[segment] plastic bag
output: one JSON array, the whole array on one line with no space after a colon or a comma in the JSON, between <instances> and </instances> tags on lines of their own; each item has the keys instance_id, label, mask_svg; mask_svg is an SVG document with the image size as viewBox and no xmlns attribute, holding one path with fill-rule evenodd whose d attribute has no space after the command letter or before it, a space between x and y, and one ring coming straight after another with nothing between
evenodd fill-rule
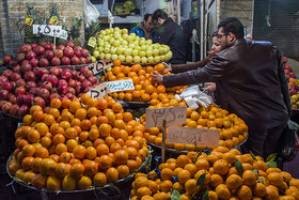
<instances>
[{"instance_id":1,"label":"plastic bag","mask_svg":"<svg viewBox=\"0 0 299 200\"><path fill-rule=\"evenodd\" d=\"M97 20L100 15L100 14L96 7L88 0L86 0L85 3L84 7L85 23L86 27L89 27L92 23L93 22L97 21Z\"/></svg>"},{"instance_id":2,"label":"plastic bag","mask_svg":"<svg viewBox=\"0 0 299 200\"><path fill-rule=\"evenodd\" d=\"M197 109L199 106L200 105L204 107L208 107L209 105L213 103L213 98L200 89L198 85L192 85L184 90L180 95L176 95L176 98L179 100L184 99L189 107L194 108L192 109Z\"/></svg>"}]
</instances>

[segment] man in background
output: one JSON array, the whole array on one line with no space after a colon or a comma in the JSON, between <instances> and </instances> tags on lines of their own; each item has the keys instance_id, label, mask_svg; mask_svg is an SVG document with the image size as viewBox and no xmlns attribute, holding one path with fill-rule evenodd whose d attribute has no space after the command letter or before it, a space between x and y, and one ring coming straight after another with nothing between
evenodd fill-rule
<instances>
[{"instance_id":1,"label":"man in background","mask_svg":"<svg viewBox=\"0 0 299 200\"><path fill-rule=\"evenodd\" d=\"M172 64L182 64L186 63L186 49L187 41L185 37L182 29L179 25L174 22L172 18L169 17L167 13L160 9L158 9L153 13L152 18L153 23L155 27L154 35L153 38L153 42L158 43L165 44L169 46L173 54L172 60L168 61Z\"/></svg>"},{"instance_id":2,"label":"man in background","mask_svg":"<svg viewBox=\"0 0 299 200\"><path fill-rule=\"evenodd\" d=\"M150 14L145 14L143 19L143 23L142 21L138 26L133 27L130 31L130 33L135 33L137 36L146 38L147 39L151 39L152 27L153 29L152 22L152 15Z\"/></svg>"}]
</instances>

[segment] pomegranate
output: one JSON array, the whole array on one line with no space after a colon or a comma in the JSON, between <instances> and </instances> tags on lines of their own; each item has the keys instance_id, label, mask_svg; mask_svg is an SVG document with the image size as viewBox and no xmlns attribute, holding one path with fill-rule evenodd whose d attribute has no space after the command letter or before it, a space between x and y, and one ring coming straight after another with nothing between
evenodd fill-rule
<instances>
[{"instance_id":1,"label":"pomegranate","mask_svg":"<svg viewBox=\"0 0 299 200\"><path fill-rule=\"evenodd\" d=\"M72 47L68 46L66 46L63 51L64 56L70 57L70 58L74 56L74 51Z\"/></svg>"},{"instance_id":2,"label":"pomegranate","mask_svg":"<svg viewBox=\"0 0 299 200\"><path fill-rule=\"evenodd\" d=\"M60 59L59 58L55 56L55 58L54 56L51 60L51 64L54 65L60 65L61 63Z\"/></svg>"},{"instance_id":3,"label":"pomegranate","mask_svg":"<svg viewBox=\"0 0 299 200\"><path fill-rule=\"evenodd\" d=\"M47 67L49 64L48 60L45 58L41 58L39 61L39 66L42 67Z\"/></svg>"}]
</instances>

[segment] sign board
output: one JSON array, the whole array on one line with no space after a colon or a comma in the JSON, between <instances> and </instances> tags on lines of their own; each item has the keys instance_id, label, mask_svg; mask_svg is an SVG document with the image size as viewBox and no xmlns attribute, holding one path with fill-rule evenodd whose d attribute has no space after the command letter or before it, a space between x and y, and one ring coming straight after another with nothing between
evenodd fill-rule
<instances>
[{"instance_id":1,"label":"sign board","mask_svg":"<svg viewBox=\"0 0 299 200\"><path fill-rule=\"evenodd\" d=\"M216 130L209 129L205 128L198 128L178 127L173 127L173 126L168 128L166 141L170 143L195 144L193 145L200 146L215 147L219 145L219 132Z\"/></svg>"},{"instance_id":2,"label":"sign board","mask_svg":"<svg viewBox=\"0 0 299 200\"><path fill-rule=\"evenodd\" d=\"M154 127L162 127L163 125L163 121L165 121L167 127L178 125L182 125L185 122L186 118L186 107L171 107L167 108L147 108L146 111L146 126L147 128Z\"/></svg>"},{"instance_id":3,"label":"sign board","mask_svg":"<svg viewBox=\"0 0 299 200\"><path fill-rule=\"evenodd\" d=\"M102 83L100 84L95 87L91 89L90 90L88 93L91 97L95 99L98 98L105 96L107 94L107 90L106 83Z\"/></svg>"},{"instance_id":4,"label":"sign board","mask_svg":"<svg viewBox=\"0 0 299 200\"><path fill-rule=\"evenodd\" d=\"M106 82L107 89L109 93L121 91L133 90L135 89L134 84L132 80L133 79L126 79L122 80L112 81Z\"/></svg>"},{"instance_id":5,"label":"sign board","mask_svg":"<svg viewBox=\"0 0 299 200\"><path fill-rule=\"evenodd\" d=\"M95 76L99 74L105 70L106 70L112 66L114 64L112 63L108 63L104 61L101 60L95 63L90 64L90 67L89 67Z\"/></svg>"},{"instance_id":6,"label":"sign board","mask_svg":"<svg viewBox=\"0 0 299 200\"><path fill-rule=\"evenodd\" d=\"M47 25L33 24L33 34L42 34L48 36L60 38L66 40L67 40L68 34L66 30L63 30L61 26L49 25Z\"/></svg>"}]
</instances>

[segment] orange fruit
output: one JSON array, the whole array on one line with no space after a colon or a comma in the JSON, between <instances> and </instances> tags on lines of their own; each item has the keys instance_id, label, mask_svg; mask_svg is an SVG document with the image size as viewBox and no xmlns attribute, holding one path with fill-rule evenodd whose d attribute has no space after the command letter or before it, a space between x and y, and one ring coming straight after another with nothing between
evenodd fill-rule
<instances>
[{"instance_id":1,"label":"orange fruit","mask_svg":"<svg viewBox=\"0 0 299 200\"><path fill-rule=\"evenodd\" d=\"M56 178L58 177L53 176L49 176L47 179L46 185L47 189L49 189L51 191L56 191L60 189L61 187L60 179Z\"/></svg>"},{"instance_id":2,"label":"orange fruit","mask_svg":"<svg viewBox=\"0 0 299 200\"><path fill-rule=\"evenodd\" d=\"M105 143L109 146L111 146L115 141L115 139L113 137L109 136L108 135L105 139Z\"/></svg>"},{"instance_id":3,"label":"orange fruit","mask_svg":"<svg viewBox=\"0 0 299 200\"><path fill-rule=\"evenodd\" d=\"M49 156L49 153L47 149L43 147L37 147L36 150L35 155L36 157L45 158Z\"/></svg>"},{"instance_id":4,"label":"orange fruit","mask_svg":"<svg viewBox=\"0 0 299 200\"><path fill-rule=\"evenodd\" d=\"M86 118L87 114L87 113L86 109L82 108L78 108L80 109L77 109L75 113L75 117L79 119L80 120L82 120Z\"/></svg>"},{"instance_id":5,"label":"orange fruit","mask_svg":"<svg viewBox=\"0 0 299 200\"><path fill-rule=\"evenodd\" d=\"M32 122L32 115L28 114L24 116L23 119L23 124L26 125L30 125Z\"/></svg>"},{"instance_id":6,"label":"orange fruit","mask_svg":"<svg viewBox=\"0 0 299 200\"><path fill-rule=\"evenodd\" d=\"M72 176L68 175L64 177L62 183L62 189L65 190L69 191L71 190L75 190L76 188L76 181Z\"/></svg>"},{"instance_id":7,"label":"orange fruit","mask_svg":"<svg viewBox=\"0 0 299 200\"><path fill-rule=\"evenodd\" d=\"M34 158L30 156L26 157L22 160L22 161L21 165L24 170L28 170L31 169L31 168Z\"/></svg>"},{"instance_id":8,"label":"orange fruit","mask_svg":"<svg viewBox=\"0 0 299 200\"><path fill-rule=\"evenodd\" d=\"M86 150L86 155L87 159L88 159L92 160L96 158L97 154L97 152L95 148L93 147L88 147Z\"/></svg>"},{"instance_id":9,"label":"orange fruit","mask_svg":"<svg viewBox=\"0 0 299 200\"><path fill-rule=\"evenodd\" d=\"M70 171L70 175L75 178L80 178L84 173L85 169L83 164L79 163L76 163L72 165Z\"/></svg>"},{"instance_id":10,"label":"orange fruit","mask_svg":"<svg viewBox=\"0 0 299 200\"><path fill-rule=\"evenodd\" d=\"M97 155L99 156L106 155L109 153L109 147L105 144L100 144L96 146Z\"/></svg>"},{"instance_id":11,"label":"orange fruit","mask_svg":"<svg viewBox=\"0 0 299 200\"><path fill-rule=\"evenodd\" d=\"M122 148L122 146L118 143L115 142L111 144L110 147L110 152L113 153L114 153Z\"/></svg>"},{"instance_id":12,"label":"orange fruit","mask_svg":"<svg viewBox=\"0 0 299 200\"><path fill-rule=\"evenodd\" d=\"M53 144L65 143L63 142L65 142L65 138L64 135L60 134L56 134L53 138L52 142L53 140Z\"/></svg>"},{"instance_id":13,"label":"orange fruit","mask_svg":"<svg viewBox=\"0 0 299 200\"><path fill-rule=\"evenodd\" d=\"M161 179L164 180L171 180L171 179L173 175L173 171L172 170L168 168L165 168L161 170Z\"/></svg>"},{"instance_id":14,"label":"orange fruit","mask_svg":"<svg viewBox=\"0 0 299 200\"><path fill-rule=\"evenodd\" d=\"M90 129L91 125L91 124L90 120L85 119L83 120L82 120L80 125L81 129L86 131Z\"/></svg>"},{"instance_id":15,"label":"orange fruit","mask_svg":"<svg viewBox=\"0 0 299 200\"><path fill-rule=\"evenodd\" d=\"M102 155L101 157L100 155L99 162L99 168L104 170L107 169L112 166L112 160L113 162L112 158L111 158L107 155Z\"/></svg>"},{"instance_id":16,"label":"orange fruit","mask_svg":"<svg viewBox=\"0 0 299 200\"><path fill-rule=\"evenodd\" d=\"M93 178L95 186L97 186L101 187L107 184L107 178L105 174L106 173L99 172L94 176L94 180Z\"/></svg>"},{"instance_id":17,"label":"orange fruit","mask_svg":"<svg viewBox=\"0 0 299 200\"><path fill-rule=\"evenodd\" d=\"M165 93L166 91L166 89L164 85L158 85L157 90L158 93Z\"/></svg>"},{"instance_id":18,"label":"orange fruit","mask_svg":"<svg viewBox=\"0 0 299 200\"><path fill-rule=\"evenodd\" d=\"M191 175L189 171L184 169L182 169L182 170L178 172L178 182L181 184L185 184L185 182L191 178Z\"/></svg>"},{"instance_id":19,"label":"orange fruit","mask_svg":"<svg viewBox=\"0 0 299 200\"><path fill-rule=\"evenodd\" d=\"M252 186L256 184L257 175L251 170L245 170L243 173L242 177L243 179L243 184L250 186ZM282 177L280 177L282 181L283 181Z\"/></svg>"},{"instance_id":20,"label":"orange fruit","mask_svg":"<svg viewBox=\"0 0 299 200\"><path fill-rule=\"evenodd\" d=\"M36 187L39 188L44 188L46 185L46 177L41 175L42 174L36 174L32 179L32 180L31 184Z\"/></svg>"},{"instance_id":21,"label":"orange fruit","mask_svg":"<svg viewBox=\"0 0 299 200\"><path fill-rule=\"evenodd\" d=\"M33 129L32 130L31 129L27 135L27 138L29 142L34 143L38 142L40 138L40 134L37 130Z\"/></svg>"},{"instance_id":22,"label":"orange fruit","mask_svg":"<svg viewBox=\"0 0 299 200\"><path fill-rule=\"evenodd\" d=\"M119 174L117 170L118 169L113 168L115 167L110 167L106 172L107 181L110 182L114 182L119 179Z\"/></svg>"},{"instance_id":23,"label":"orange fruit","mask_svg":"<svg viewBox=\"0 0 299 200\"><path fill-rule=\"evenodd\" d=\"M60 143L56 145L55 152L57 155L61 155L63 152L67 152L67 147L64 143Z\"/></svg>"},{"instance_id":24,"label":"orange fruit","mask_svg":"<svg viewBox=\"0 0 299 200\"><path fill-rule=\"evenodd\" d=\"M120 149L121 150L117 150L114 155L115 159L115 163L118 165L126 164L128 159L128 152L124 150Z\"/></svg>"},{"instance_id":25,"label":"orange fruit","mask_svg":"<svg viewBox=\"0 0 299 200\"><path fill-rule=\"evenodd\" d=\"M97 108L101 110L103 110L107 108L108 107L108 103L107 100L106 100L103 98L99 99L98 98L96 105Z\"/></svg>"},{"instance_id":26,"label":"orange fruit","mask_svg":"<svg viewBox=\"0 0 299 200\"><path fill-rule=\"evenodd\" d=\"M81 145L77 145L73 150L73 153L75 157L79 159L83 159L85 157L86 153L86 149L85 147Z\"/></svg>"},{"instance_id":27,"label":"orange fruit","mask_svg":"<svg viewBox=\"0 0 299 200\"><path fill-rule=\"evenodd\" d=\"M178 157L176 161L176 166L179 167L184 168L186 164L190 163L192 161L185 155L182 155L178 156Z\"/></svg>"},{"instance_id":28,"label":"orange fruit","mask_svg":"<svg viewBox=\"0 0 299 200\"><path fill-rule=\"evenodd\" d=\"M158 63L160 64L156 64L154 67L154 70L160 73L163 73L165 69L165 67L162 63Z\"/></svg>"},{"instance_id":29,"label":"orange fruit","mask_svg":"<svg viewBox=\"0 0 299 200\"><path fill-rule=\"evenodd\" d=\"M129 175L129 171L130 171L128 166L126 165L119 165L117 168L117 170L119 174L119 178L124 178L128 176Z\"/></svg>"},{"instance_id":30,"label":"orange fruit","mask_svg":"<svg viewBox=\"0 0 299 200\"><path fill-rule=\"evenodd\" d=\"M228 173L229 169L229 164L226 160L222 159L220 159L216 161L213 165L213 167L215 171L215 173L217 173L221 175L226 175Z\"/></svg>"},{"instance_id":31,"label":"orange fruit","mask_svg":"<svg viewBox=\"0 0 299 200\"><path fill-rule=\"evenodd\" d=\"M83 164L85 168L85 174L91 177L92 176L94 176L98 170L98 166L96 162L91 160L85 160L84 159Z\"/></svg>"},{"instance_id":32,"label":"orange fruit","mask_svg":"<svg viewBox=\"0 0 299 200\"><path fill-rule=\"evenodd\" d=\"M36 150L36 149L33 145L29 144L25 145L27 146L24 146L22 151L24 156L33 156Z\"/></svg>"},{"instance_id":33,"label":"orange fruit","mask_svg":"<svg viewBox=\"0 0 299 200\"><path fill-rule=\"evenodd\" d=\"M55 108L59 109L61 107L62 103L60 99L58 98L53 98L50 103L50 106L53 108Z\"/></svg>"},{"instance_id":34,"label":"orange fruit","mask_svg":"<svg viewBox=\"0 0 299 200\"><path fill-rule=\"evenodd\" d=\"M165 192L170 192L170 191L172 188L172 182L169 180L165 180L161 182L159 186L160 190L160 191Z\"/></svg>"},{"instance_id":35,"label":"orange fruit","mask_svg":"<svg viewBox=\"0 0 299 200\"><path fill-rule=\"evenodd\" d=\"M68 139L75 139L77 136L77 132L75 128L71 127L70 127L66 129L64 136Z\"/></svg>"},{"instance_id":36,"label":"orange fruit","mask_svg":"<svg viewBox=\"0 0 299 200\"><path fill-rule=\"evenodd\" d=\"M71 111L74 115L75 114L77 110L81 108L80 102L77 100L72 100L72 101L69 106L70 113Z\"/></svg>"},{"instance_id":37,"label":"orange fruit","mask_svg":"<svg viewBox=\"0 0 299 200\"><path fill-rule=\"evenodd\" d=\"M98 137L99 139L100 134L98 129L96 128L91 128L91 130L89 132L89 136L88 136L91 141L95 141Z\"/></svg>"},{"instance_id":38,"label":"orange fruit","mask_svg":"<svg viewBox=\"0 0 299 200\"><path fill-rule=\"evenodd\" d=\"M43 110L41 106L37 105L33 105L32 107L31 105L30 112L31 116L35 111L42 111Z\"/></svg>"}]
</instances>

